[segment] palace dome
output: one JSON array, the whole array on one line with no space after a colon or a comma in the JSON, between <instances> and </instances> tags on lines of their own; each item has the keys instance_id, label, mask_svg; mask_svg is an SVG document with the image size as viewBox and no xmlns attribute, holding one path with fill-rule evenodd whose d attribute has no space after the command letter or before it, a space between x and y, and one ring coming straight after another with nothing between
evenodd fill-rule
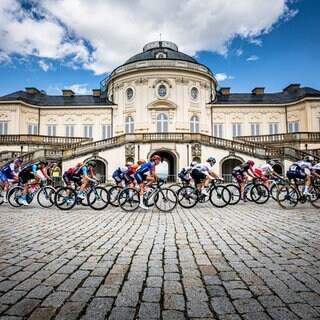
<instances>
[{"instance_id":1,"label":"palace dome","mask_svg":"<svg viewBox=\"0 0 320 320\"><path fill-rule=\"evenodd\" d=\"M154 41L145 45L142 52L133 56L126 61L124 65L141 61L150 60L157 60L161 59L174 60L178 60L190 62L194 63L199 64L195 59L183 53L178 51L178 46L172 42L166 41Z\"/></svg>"}]
</instances>

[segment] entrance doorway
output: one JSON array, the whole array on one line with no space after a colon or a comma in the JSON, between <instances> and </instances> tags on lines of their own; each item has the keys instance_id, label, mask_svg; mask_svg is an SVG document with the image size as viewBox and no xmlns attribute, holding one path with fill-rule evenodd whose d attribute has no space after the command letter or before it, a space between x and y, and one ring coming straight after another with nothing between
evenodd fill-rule
<instances>
[{"instance_id":1,"label":"entrance doorway","mask_svg":"<svg viewBox=\"0 0 320 320\"><path fill-rule=\"evenodd\" d=\"M157 151L152 153L151 157L156 154L160 156L162 159L162 163L161 163L156 167L156 171L159 175L160 177L164 178L169 182L175 182L176 180L177 175L176 166L176 157L173 153L166 151L161 150L163 151Z\"/></svg>"},{"instance_id":2,"label":"entrance doorway","mask_svg":"<svg viewBox=\"0 0 320 320\"><path fill-rule=\"evenodd\" d=\"M226 159L222 164L222 177L224 178L225 182L232 182L232 172L233 168L241 164L242 162L242 161L236 158L229 158L231 159Z\"/></svg>"}]
</instances>

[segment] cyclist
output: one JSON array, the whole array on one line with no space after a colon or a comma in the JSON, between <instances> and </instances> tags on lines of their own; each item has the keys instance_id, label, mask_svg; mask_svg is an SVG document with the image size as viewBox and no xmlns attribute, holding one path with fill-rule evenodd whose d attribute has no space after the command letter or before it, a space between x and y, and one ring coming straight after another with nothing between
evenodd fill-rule
<instances>
[{"instance_id":1,"label":"cyclist","mask_svg":"<svg viewBox=\"0 0 320 320\"><path fill-rule=\"evenodd\" d=\"M154 155L148 162L142 163L140 167L135 171L134 176L140 188L139 195L140 193L140 202L139 206L144 209L148 209L143 203L143 197L145 190L145 180L146 182L146 186L150 186L155 180L156 179L160 180L160 178L156 172L155 170L155 166L159 165L161 161L161 157L157 155ZM147 175L149 171L150 175Z\"/></svg>"},{"instance_id":2,"label":"cyclist","mask_svg":"<svg viewBox=\"0 0 320 320\"><path fill-rule=\"evenodd\" d=\"M7 164L3 167L1 168L0 173L0 181L3 183L4 187L3 200L4 202L8 202L7 198L7 194L9 187L9 179L13 180L15 182L19 181L18 180L18 175L21 170L21 165L24 159L20 158L16 158L12 163Z\"/></svg>"},{"instance_id":3,"label":"cyclist","mask_svg":"<svg viewBox=\"0 0 320 320\"><path fill-rule=\"evenodd\" d=\"M265 164L261 165L257 168L254 171L254 173L260 177L264 185L269 189L269 181L268 176L276 177L280 178L280 175L276 173L273 169L274 164L275 166L275 161L273 160L268 160Z\"/></svg>"},{"instance_id":4,"label":"cyclist","mask_svg":"<svg viewBox=\"0 0 320 320\"><path fill-rule=\"evenodd\" d=\"M71 181L72 181L71 179L73 174L75 170L84 165L84 163L80 162L81 163L77 163L74 167L70 167L69 169L64 172L62 177L66 185L66 186L70 187L71 185Z\"/></svg>"},{"instance_id":5,"label":"cyclist","mask_svg":"<svg viewBox=\"0 0 320 320\"><path fill-rule=\"evenodd\" d=\"M123 179L125 182L125 184L132 188L133 186L134 188L135 181L134 174L137 169L144 163L147 162L143 159L139 159L136 164L129 165L131 164L129 163L128 162L127 170L123 172Z\"/></svg>"},{"instance_id":6,"label":"cyclist","mask_svg":"<svg viewBox=\"0 0 320 320\"><path fill-rule=\"evenodd\" d=\"M244 193L244 186L249 176L253 178L258 178L259 176L255 173L253 168L254 164L254 161L250 160L247 161L247 162L235 167L232 172L232 176L236 179L240 187L241 199L241 200L246 201L246 199Z\"/></svg>"},{"instance_id":7,"label":"cyclist","mask_svg":"<svg viewBox=\"0 0 320 320\"><path fill-rule=\"evenodd\" d=\"M216 159L215 158L211 156L206 161L206 163L201 163L197 164L192 168L191 173L191 177L192 177L199 192L200 192L207 197L208 193L207 189L209 185L210 180L214 178L223 180L223 178L220 178L218 174L213 171L213 167L216 163Z\"/></svg>"},{"instance_id":8,"label":"cyclist","mask_svg":"<svg viewBox=\"0 0 320 320\"><path fill-rule=\"evenodd\" d=\"M290 179L303 179L304 181L305 188L304 189L303 195L308 196L312 196L309 192L309 187L311 183L311 175L320 178L320 175L316 173L316 171L313 165L312 164L314 160L313 156L307 155L303 160L295 162L290 166L286 174L289 180ZM306 167L310 171L310 175L305 172Z\"/></svg>"},{"instance_id":9,"label":"cyclist","mask_svg":"<svg viewBox=\"0 0 320 320\"><path fill-rule=\"evenodd\" d=\"M71 180L75 182L78 185L80 185L80 189L77 193L77 197L81 199L85 198L84 192L83 192L85 188L86 188L89 181L93 181L94 182L98 181L98 179L94 174L94 169L96 166L96 162L91 160L86 163L86 164L79 167L74 171L71 177Z\"/></svg>"},{"instance_id":10,"label":"cyclist","mask_svg":"<svg viewBox=\"0 0 320 320\"><path fill-rule=\"evenodd\" d=\"M115 181L117 186L118 185L121 185L123 180L124 180L123 174L128 170L128 167L133 165L133 163L131 162L127 162L125 166L121 167L119 167L113 172L112 177Z\"/></svg>"},{"instance_id":11,"label":"cyclist","mask_svg":"<svg viewBox=\"0 0 320 320\"><path fill-rule=\"evenodd\" d=\"M181 169L181 170L178 175L178 176L181 180L184 185L190 186L191 184L191 177L190 173L193 167L197 165L198 163L194 161L190 163L190 166Z\"/></svg>"},{"instance_id":12,"label":"cyclist","mask_svg":"<svg viewBox=\"0 0 320 320\"><path fill-rule=\"evenodd\" d=\"M19 180L23 186L22 203L22 204L26 206L30 204L26 201L26 198L29 188L28 182L32 179L34 179L34 182L32 184L31 189L34 189L36 184L40 181L40 180L45 181L46 179L51 182L52 181L46 171L46 167L48 166L48 161L44 160L40 160L40 161L34 164L30 164L23 168L18 174Z\"/></svg>"}]
</instances>

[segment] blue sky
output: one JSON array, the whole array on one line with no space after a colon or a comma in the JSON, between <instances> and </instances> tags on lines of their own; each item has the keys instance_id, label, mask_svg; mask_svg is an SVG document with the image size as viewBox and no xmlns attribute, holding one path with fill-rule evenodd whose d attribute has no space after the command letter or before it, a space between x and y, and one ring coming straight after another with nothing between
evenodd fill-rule
<instances>
[{"instance_id":1,"label":"blue sky","mask_svg":"<svg viewBox=\"0 0 320 320\"><path fill-rule=\"evenodd\" d=\"M201 63L209 67L216 76L220 87L231 87L231 92L249 92L256 87L265 87L265 92L278 92L291 83L297 83L320 90L320 18L320 0L208 0L204 1L188 0L147 0L122 1L112 0L42 0L33 1L1 0L0 8L0 96L29 87L35 87L53 95L61 94L62 89L71 88L78 94L90 94L111 71L135 54L141 52L144 45L160 38L176 43L181 51L193 56Z\"/></svg>"}]
</instances>

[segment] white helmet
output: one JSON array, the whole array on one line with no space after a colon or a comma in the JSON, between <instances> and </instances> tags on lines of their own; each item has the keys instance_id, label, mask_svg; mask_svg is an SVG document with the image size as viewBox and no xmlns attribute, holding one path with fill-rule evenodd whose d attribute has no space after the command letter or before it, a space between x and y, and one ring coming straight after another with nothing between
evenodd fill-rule
<instances>
[{"instance_id":1,"label":"white helmet","mask_svg":"<svg viewBox=\"0 0 320 320\"><path fill-rule=\"evenodd\" d=\"M275 165L275 161L273 160L268 160L267 163L271 165L273 167Z\"/></svg>"},{"instance_id":2,"label":"white helmet","mask_svg":"<svg viewBox=\"0 0 320 320\"><path fill-rule=\"evenodd\" d=\"M130 161L126 163L126 166L132 166L133 164L133 162L130 162Z\"/></svg>"},{"instance_id":3,"label":"white helmet","mask_svg":"<svg viewBox=\"0 0 320 320\"><path fill-rule=\"evenodd\" d=\"M309 155L308 155L303 159L307 162L310 162L314 161L314 157Z\"/></svg>"}]
</instances>

